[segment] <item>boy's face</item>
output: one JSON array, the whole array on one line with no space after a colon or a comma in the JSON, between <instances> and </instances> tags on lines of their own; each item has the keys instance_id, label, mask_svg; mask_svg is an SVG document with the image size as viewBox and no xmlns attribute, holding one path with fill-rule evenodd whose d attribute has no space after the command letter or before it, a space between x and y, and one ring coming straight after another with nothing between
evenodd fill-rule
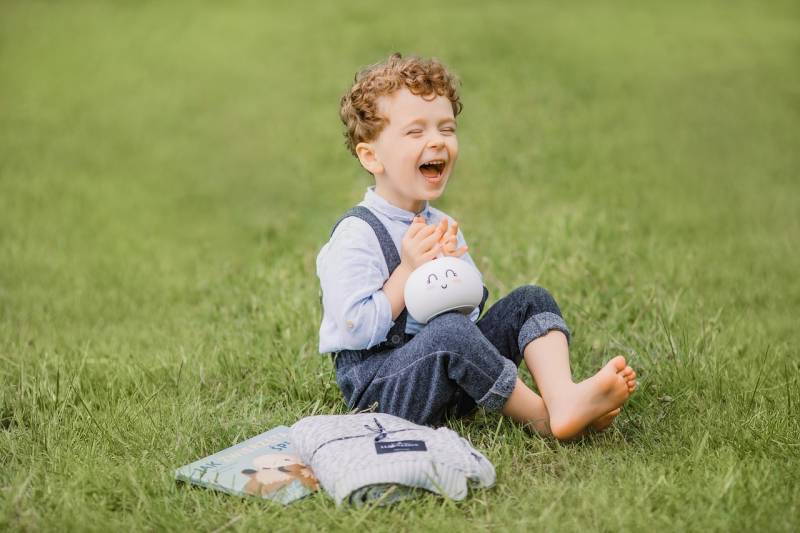
<instances>
[{"instance_id":1,"label":"boy's face","mask_svg":"<svg viewBox=\"0 0 800 533\"><path fill-rule=\"evenodd\" d=\"M415 213L421 211L425 201L438 198L443 192L458 155L458 143L456 133L456 124L450 100L444 96L426 97L416 96L405 87L391 95L379 97L377 101L378 110L389 122L374 141L357 145L356 151L363 166L375 176L376 192L395 205Z\"/></svg>"}]
</instances>

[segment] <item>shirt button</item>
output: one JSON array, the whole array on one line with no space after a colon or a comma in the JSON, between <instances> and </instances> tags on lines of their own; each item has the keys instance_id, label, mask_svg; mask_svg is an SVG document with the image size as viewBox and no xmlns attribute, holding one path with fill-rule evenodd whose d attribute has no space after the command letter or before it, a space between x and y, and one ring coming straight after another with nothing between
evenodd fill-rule
<instances>
[{"instance_id":1,"label":"shirt button","mask_svg":"<svg viewBox=\"0 0 800 533\"><path fill-rule=\"evenodd\" d=\"M354 328L354 324L353 321L349 320L346 323L346 325L348 329L352 329Z\"/></svg>"},{"instance_id":2,"label":"shirt button","mask_svg":"<svg viewBox=\"0 0 800 533\"><path fill-rule=\"evenodd\" d=\"M392 336L391 340L393 344L397 344L401 341L400 336L395 334L395 335Z\"/></svg>"}]
</instances>

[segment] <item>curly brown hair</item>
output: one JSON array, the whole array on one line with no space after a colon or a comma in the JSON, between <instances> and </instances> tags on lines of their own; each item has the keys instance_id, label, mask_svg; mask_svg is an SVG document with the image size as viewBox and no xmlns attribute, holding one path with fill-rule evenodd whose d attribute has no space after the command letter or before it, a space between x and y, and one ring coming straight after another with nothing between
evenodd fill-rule
<instances>
[{"instance_id":1,"label":"curly brown hair","mask_svg":"<svg viewBox=\"0 0 800 533\"><path fill-rule=\"evenodd\" d=\"M377 99L381 96L390 95L405 86L414 94L426 97L433 95L445 96L450 100L455 117L459 114L463 108L457 92L458 79L441 62L434 58L426 59L414 56L403 58L400 53L395 53L385 60L365 68L356 74L353 85L340 100L340 118L346 127L345 144L352 154L356 156L355 148L359 142L368 142L376 139L388 122L387 118L380 115L377 108Z\"/></svg>"}]
</instances>

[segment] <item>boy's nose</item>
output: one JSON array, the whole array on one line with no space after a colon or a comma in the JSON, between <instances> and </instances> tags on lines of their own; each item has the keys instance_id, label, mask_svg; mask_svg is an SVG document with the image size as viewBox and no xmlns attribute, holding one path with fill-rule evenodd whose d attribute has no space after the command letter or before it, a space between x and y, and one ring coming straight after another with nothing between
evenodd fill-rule
<instances>
[{"instance_id":1,"label":"boy's nose","mask_svg":"<svg viewBox=\"0 0 800 533\"><path fill-rule=\"evenodd\" d=\"M442 147L444 143L444 140L442 136L438 134L433 134L428 143L429 147L434 148Z\"/></svg>"}]
</instances>

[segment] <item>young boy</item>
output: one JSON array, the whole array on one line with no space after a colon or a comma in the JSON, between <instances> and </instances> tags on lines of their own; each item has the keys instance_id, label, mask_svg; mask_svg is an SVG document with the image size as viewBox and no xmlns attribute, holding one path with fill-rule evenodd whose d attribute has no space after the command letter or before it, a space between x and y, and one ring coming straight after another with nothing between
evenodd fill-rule
<instances>
[{"instance_id":1,"label":"young boy","mask_svg":"<svg viewBox=\"0 0 800 533\"><path fill-rule=\"evenodd\" d=\"M543 287L523 285L495 303L479 320L485 300L469 315L448 311L422 326L405 311L403 288L412 270L440 254L459 257L475 266L456 222L428 203L442 196L458 156L456 116L462 111L454 77L439 61L395 55L358 73L351 89L341 99L340 116L346 127L347 147L376 181L368 188L363 201L340 219L317 257L317 272L322 288L323 309L319 353L333 353L337 382L349 407L366 409L376 402L378 411L396 415L421 424L440 425L446 415L465 416L478 406L497 411L544 434L565 440L608 427L636 387L635 373L621 355L613 358L592 377L574 384L569 363L569 330L554 299ZM517 377L517 367L523 359L537 385L540 397Z\"/></svg>"}]
</instances>

